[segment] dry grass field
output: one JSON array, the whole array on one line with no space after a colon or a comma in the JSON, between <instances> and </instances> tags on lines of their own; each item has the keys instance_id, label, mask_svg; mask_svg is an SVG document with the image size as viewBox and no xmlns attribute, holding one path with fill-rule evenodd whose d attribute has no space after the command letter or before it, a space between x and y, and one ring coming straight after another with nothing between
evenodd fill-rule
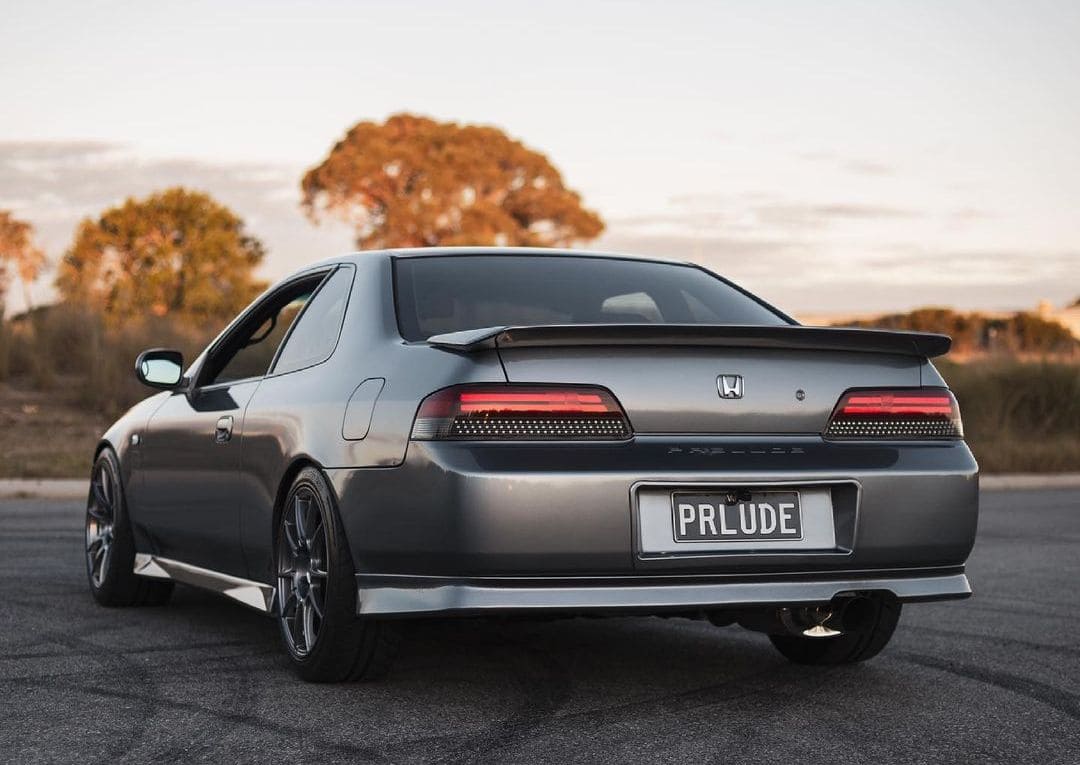
<instances>
[{"instance_id":1,"label":"dry grass field","mask_svg":"<svg viewBox=\"0 0 1080 765\"><path fill-rule=\"evenodd\" d=\"M107 416L79 402L79 379L59 380L56 387L46 391L36 390L28 386L0 383L0 455L0 477L41 478L58 478L81 477L87 474L94 446L109 422Z\"/></svg>"},{"instance_id":2,"label":"dry grass field","mask_svg":"<svg viewBox=\"0 0 1080 765\"><path fill-rule=\"evenodd\" d=\"M191 359L216 331L218 327L184 328L164 320L110 327L97 315L61 307L39 311L29 320L0 326L0 477L80 477L86 472L94 444L109 423L150 391L136 382L131 367L138 350L153 346L178 347ZM1080 365L1071 360L1040 360L1003 353L968 357L961 363L950 357L936 363L960 401L967 437L984 473L1080 471Z\"/></svg>"},{"instance_id":3,"label":"dry grass field","mask_svg":"<svg viewBox=\"0 0 1080 765\"><path fill-rule=\"evenodd\" d=\"M938 365L960 400L968 440L984 473L1026 472L1037 473L1080 471L1080 365L1002 361L982 361L960 364L943 362ZM81 477L86 473L94 445L115 415L147 392L132 381L108 389L113 393L88 391L89 381L75 375L59 375L43 387L29 379L14 379L0 385L0 477L43 478ZM131 375L127 357L104 377L110 379Z\"/></svg>"},{"instance_id":4,"label":"dry grass field","mask_svg":"<svg viewBox=\"0 0 1080 765\"><path fill-rule=\"evenodd\" d=\"M943 361L937 365L958 398L964 422L966 437L974 452L984 473L1022 472L1033 473L1080 471L1080 364L1055 362L1023 362L1005 359L990 359L959 364Z\"/></svg>"}]
</instances>

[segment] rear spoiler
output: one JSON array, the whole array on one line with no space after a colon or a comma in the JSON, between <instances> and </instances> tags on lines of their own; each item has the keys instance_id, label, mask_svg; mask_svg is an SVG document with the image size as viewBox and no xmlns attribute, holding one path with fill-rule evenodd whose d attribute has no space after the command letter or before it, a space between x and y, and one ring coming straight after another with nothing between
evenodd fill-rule
<instances>
[{"instance_id":1,"label":"rear spoiler","mask_svg":"<svg viewBox=\"0 0 1080 765\"><path fill-rule=\"evenodd\" d=\"M941 334L886 330L814 327L795 325L753 326L687 324L575 324L542 326L490 327L436 335L427 339L430 345L448 350L468 353L482 350L536 347L635 346L699 346L846 351L906 355L929 358L944 355L951 348L951 337Z\"/></svg>"}]
</instances>

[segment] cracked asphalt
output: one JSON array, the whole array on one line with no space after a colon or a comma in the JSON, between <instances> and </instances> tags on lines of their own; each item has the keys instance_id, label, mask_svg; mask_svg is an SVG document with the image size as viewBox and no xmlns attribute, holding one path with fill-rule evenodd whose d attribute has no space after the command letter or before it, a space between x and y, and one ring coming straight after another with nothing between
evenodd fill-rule
<instances>
[{"instance_id":1,"label":"cracked asphalt","mask_svg":"<svg viewBox=\"0 0 1080 765\"><path fill-rule=\"evenodd\" d=\"M681 619L634 618L533 621L447 620L412 624L391 677L373 685L312 686L297 681L284 663L273 622L214 596L179 586L168 607L119 610L99 608L88 595L82 560L81 504L72 501L12 500L0 502L0 761L25 762L286 761L353 762L827 762L831 763L1080 762L1080 490L984 492L979 539L968 569L977 594L969 601L908 606L892 643L879 658L863 665L830 670L787 665L760 634Z\"/></svg>"}]
</instances>

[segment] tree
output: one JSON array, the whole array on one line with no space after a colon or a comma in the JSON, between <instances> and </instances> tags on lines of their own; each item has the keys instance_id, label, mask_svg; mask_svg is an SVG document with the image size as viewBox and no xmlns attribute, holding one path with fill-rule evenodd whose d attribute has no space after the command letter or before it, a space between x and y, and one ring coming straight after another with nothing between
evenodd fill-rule
<instances>
[{"instance_id":1,"label":"tree","mask_svg":"<svg viewBox=\"0 0 1080 765\"><path fill-rule=\"evenodd\" d=\"M402 113L381 124L367 121L355 124L322 162L302 176L302 207L312 220L318 221L320 214L332 214L354 225L358 248L460 245L564 246L596 237L605 227L599 215L583 206L579 195L565 186L560 173L546 157L493 127L442 122Z\"/></svg>"},{"instance_id":2,"label":"tree","mask_svg":"<svg viewBox=\"0 0 1080 765\"><path fill-rule=\"evenodd\" d=\"M88 304L118 321L151 313L158 316L171 315L196 321L229 318L247 304L265 285L254 278L253 271L264 260L264 245L245 232L243 221L235 213L206 194L181 188L171 188L140 200L129 198L122 205L105 210L97 220L85 219L79 224L75 239L59 265L57 287L66 300Z\"/></svg>"},{"instance_id":3,"label":"tree","mask_svg":"<svg viewBox=\"0 0 1080 765\"><path fill-rule=\"evenodd\" d=\"M0 210L0 299L6 282L6 266L13 266L22 286L26 310L33 308L31 286L37 279L46 262L46 257L43 251L33 244L33 228L30 223L18 220L8 211Z\"/></svg>"}]
</instances>

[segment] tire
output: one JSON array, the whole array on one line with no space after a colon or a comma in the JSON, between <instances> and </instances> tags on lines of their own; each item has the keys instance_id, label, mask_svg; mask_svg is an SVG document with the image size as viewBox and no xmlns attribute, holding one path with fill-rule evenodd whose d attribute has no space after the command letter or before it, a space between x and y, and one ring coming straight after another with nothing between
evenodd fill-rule
<instances>
[{"instance_id":1,"label":"tire","mask_svg":"<svg viewBox=\"0 0 1080 765\"><path fill-rule=\"evenodd\" d=\"M106 448L99 455L93 465L85 519L85 537L84 556L91 593L100 606L115 607L146 605L159 606L167 603L173 590L173 582L156 580L133 574L135 550L133 535L127 511L118 459L111 448Z\"/></svg>"},{"instance_id":2,"label":"tire","mask_svg":"<svg viewBox=\"0 0 1080 765\"><path fill-rule=\"evenodd\" d=\"M287 495L278 520L275 538L275 562L277 567L276 612L282 640L293 667L301 678L310 682L336 682L379 679L388 672L397 648L397 629L390 623L356 616L356 585L351 557L338 515L334 498L322 473L315 468L304 468L296 477Z\"/></svg>"},{"instance_id":3,"label":"tire","mask_svg":"<svg viewBox=\"0 0 1080 765\"><path fill-rule=\"evenodd\" d=\"M901 613L901 603L892 595L880 595L861 599L859 603L848 608L859 610L843 618L855 622L850 629L845 629L839 636L821 638L790 635L769 635L771 642L784 657L795 663L805 665L839 665L865 661L874 657L884 649L893 635Z\"/></svg>"}]
</instances>

